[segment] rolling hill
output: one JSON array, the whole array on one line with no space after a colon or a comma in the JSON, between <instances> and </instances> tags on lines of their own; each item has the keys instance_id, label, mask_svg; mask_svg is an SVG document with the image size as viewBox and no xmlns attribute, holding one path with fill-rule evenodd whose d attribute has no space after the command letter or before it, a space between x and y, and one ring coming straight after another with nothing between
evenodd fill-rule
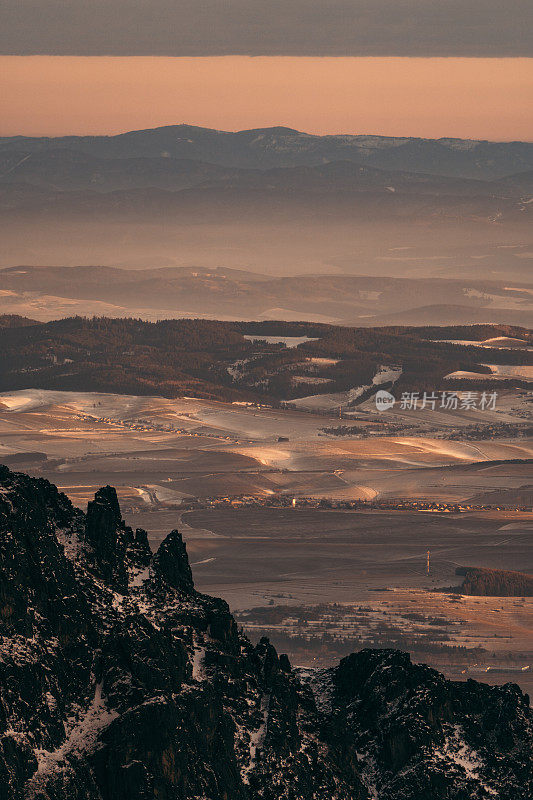
<instances>
[{"instance_id":1,"label":"rolling hill","mask_svg":"<svg viewBox=\"0 0 533 800\"><path fill-rule=\"evenodd\" d=\"M247 320L258 319L302 320L371 326L385 324L463 324L471 322L505 323L529 326L533 325L533 284L519 281L508 287L508 281L484 279L470 280L466 277L461 280L334 275L307 275L304 280L298 277L275 277L243 270L194 268L121 269L101 266L83 267L36 267L22 266L0 270L0 309L8 313L18 313L45 321L56 317L91 313L118 316L137 316L150 320L165 317L193 316Z\"/></svg>"}]
</instances>

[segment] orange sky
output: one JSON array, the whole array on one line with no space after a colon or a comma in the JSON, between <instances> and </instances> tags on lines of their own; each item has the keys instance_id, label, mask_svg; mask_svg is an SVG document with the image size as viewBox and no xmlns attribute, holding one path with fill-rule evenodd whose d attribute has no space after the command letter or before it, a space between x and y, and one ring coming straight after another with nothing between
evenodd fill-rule
<instances>
[{"instance_id":1,"label":"orange sky","mask_svg":"<svg viewBox=\"0 0 533 800\"><path fill-rule=\"evenodd\" d=\"M381 58L207 57L203 58L8 56L0 57L1 135L43 135L109 133L183 122L209 127L232 130L281 124L315 133L367 133L429 137L450 136L470 138L533 140L533 59Z\"/></svg>"}]
</instances>

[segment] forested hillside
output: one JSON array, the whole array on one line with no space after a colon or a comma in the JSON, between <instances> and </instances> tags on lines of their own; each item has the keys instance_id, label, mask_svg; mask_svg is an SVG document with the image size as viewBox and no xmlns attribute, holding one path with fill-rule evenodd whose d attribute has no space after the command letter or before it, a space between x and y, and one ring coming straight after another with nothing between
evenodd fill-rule
<instances>
[{"instance_id":1,"label":"forested hillside","mask_svg":"<svg viewBox=\"0 0 533 800\"><path fill-rule=\"evenodd\" d=\"M461 588L461 592L467 595L511 597L528 597L533 596L533 576L525 573L513 571L471 567L457 569L456 574L465 575Z\"/></svg>"},{"instance_id":2,"label":"forested hillside","mask_svg":"<svg viewBox=\"0 0 533 800\"><path fill-rule=\"evenodd\" d=\"M0 391L30 388L113 392L128 394L157 394L169 397L186 395L223 400L253 399L273 402L324 392L338 392L372 384L380 370L396 367L400 376L394 386L394 392L458 388L460 384L443 378L456 370L474 371L480 375L480 381L461 382L471 388L483 384L483 376L490 374L489 364L533 365L533 352L529 350L499 350L430 340L436 338L497 335L503 326L481 326L482 331L445 329L441 334L434 328L354 328L311 323L237 323L183 319L150 323L135 319L85 318L77 317L46 323L0 329L0 345L3 356L0 368ZM526 347L532 335L526 329L504 327L506 333L521 337ZM520 378L502 382L520 386L525 384Z\"/></svg>"}]
</instances>

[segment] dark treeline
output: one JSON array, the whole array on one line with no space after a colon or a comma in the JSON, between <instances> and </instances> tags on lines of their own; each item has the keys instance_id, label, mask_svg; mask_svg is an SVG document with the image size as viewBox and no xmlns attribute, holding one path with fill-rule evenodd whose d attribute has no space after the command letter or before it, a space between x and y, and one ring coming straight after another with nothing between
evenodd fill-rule
<instances>
[{"instance_id":1,"label":"dark treeline","mask_svg":"<svg viewBox=\"0 0 533 800\"><path fill-rule=\"evenodd\" d=\"M481 378L475 383L444 380L447 374L460 370L472 371L483 375L491 372L485 363L532 364L533 352L484 349L430 341L427 328L353 328L320 324L271 322L259 323L223 322L199 319L166 320L154 323L136 319L85 318L74 317L46 323L23 324L17 323L0 328L0 391L32 388L111 392L127 394L157 394L169 397L188 395L221 400L255 400L272 402L326 392L338 392L369 385L381 366L401 366L403 373L393 390L398 397L402 391L429 391L459 388L495 388L496 383ZM267 336L305 336L316 340L304 342L297 347L286 347L282 344L247 340L244 335ZM505 326L473 326L483 328L483 335L520 332L523 339L529 332ZM506 386L528 386L523 381L508 379ZM450 338L449 328L435 338ZM461 336L473 336L472 331L461 328Z\"/></svg>"},{"instance_id":2,"label":"dark treeline","mask_svg":"<svg viewBox=\"0 0 533 800\"><path fill-rule=\"evenodd\" d=\"M461 594L483 596L518 597L533 596L533 575L519 572L484 568L465 567L456 569L456 574L465 576L460 588Z\"/></svg>"},{"instance_id":3,"label":"dark treeline","mask_svg":"<svg viewBox=\"0 0 533 800\"><path fill-rule=\"evenodd\" d=\"M252 345L228 324L203 320L173 320L151 323L136 319L81 318L76 317L33 326L0 331L0 339L3 356L0 366L0 385L3 390L29 387L86 391L104 391L128 394L160 394L171 397L185 394L227 400L243 398L244 392L233 387L228 371L221 368L221 364L234 358L248 356L252 350Z\"/></svg>"},{"instance_id":4,"label":"dark treeline","mask_svg":"<svg viewBox=\"0 0 533 800\"><path fill-rule=\"evenodd\" d=\"M15 314L0 314L0 328L10 328L25 327L31 325L35 325L40 324L34 320L30 319L26 317Z\"/></svg>"}]
</instances>

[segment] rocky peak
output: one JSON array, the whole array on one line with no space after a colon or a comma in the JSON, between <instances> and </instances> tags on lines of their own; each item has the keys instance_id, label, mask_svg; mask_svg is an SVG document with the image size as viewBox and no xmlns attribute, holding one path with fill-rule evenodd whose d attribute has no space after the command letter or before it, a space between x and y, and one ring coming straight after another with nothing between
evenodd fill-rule
<instances>
[{"instance_id":1,"label":"rocky peak","mask_svg":"<svg viewBox=\"0 0 533 800\"><path fill-rule=\"evenodd\" d=\"M265 686L270 687L273 683L280 669L279 657L276 650L267 637L262 637L256 647L255 652L260 664L262 678Z\"/></svg>"},{"instance_id":2,"label":"rocky peak","mask_svg":"<svg viewBox=\"0 0 533 800\"><path fill-rule=\"evenodd\" d=\"M94 500L88 503L87 516L87 526L88 528L99 519L106 519L118 526L123 523L117 495L115 488L108 485L99 489L95 494ZM98 538L98 531L95 530L96 537Z\"/></svg>"},{"instance_id":3,"label":"rocky peak","mask_svg":"<svg viewBox=\"0 0 533 800\"><path fill-rule=\"evenodd\" d=\"M48 635L71 634L84 627L87 606L78 595L73 566L65 559L63 549L55 533L69 523L74 528L79 526L81 514L74 509L67 497L46 481L31 479L22 474L12 472L0 465L0 633L10 637L19 634L32 637L36 630L47 631Z\"/></svg>"},{"instance_id":4,"label":"rocky peak","mask_svg":"<svg viewBox=\"0 0 533 800\"><path fill-rule=\"evenodd\" d=\"M154 574L171 587L177 590L189 592L193 589L193 579L185 545L181 535L177 530L172 530L161 544L153 559L152 563Z\"/></svg>"},{"instance_id":5,"label":"rocky peak","mask_svg":"<svg viewBox=\"0 0 533 800\"><path fill-rule=\"evenodd\" d=\"M11 472L7 467L0 465L0 526L8 526L17 530L23 527L25 531L32 530L39 533L55 530L70 522L76 513L69 499L54 486L44 479L31 479L24 474Z\"/></svg>"},{"instance_id":6,"label":"rocky peak","mask_svg":"<svg viewBox=\"0 0 533 800\"><path fill-rule=\"evenodd\" d=\"M149 550L146 532L125 526L113 488L99 489L85 516L50 484L0 468L0 798L9 800L194 800L504 800L529 800L533 795L532 762L533 736L528 698L513 684L495 688L472 681L452 683L427 666L412 664L407 654L388 650L367 650L353 654L331 669L298 671L264 638L255 647L237 628L225 601L195 593L184 542L178 531L172 531L153 557Z\"/></svg>"},{"instance_id":7,"label":"rocky peak","mask_svg":"<svg viewBox=\"0 0 533 800\"><path fill-rule=\"evenodd\" d=\"M423 797L512 798L512 790L506 785L507 777L501 767L511 750L527 771L532 765L531 753L524 749L520 731L531 730L529 701L514 684L491 687L474 681L450 682L429 666L412 663L407 653L391 650L364 650L344 658L330 675L332 708L336 709L326 723L336 738L338 730L350 733L339 745L348 764L354 764L362 753L369 765L380 764L377 778L383 788L384 797L418 798ZM462 794L453 783L465 779L461 765L467 773ZM419 776L413 783L414 775L421 769L425 771L426 781ZM487 792L479 791L479 781ZM507 714L512 704L514 714ZM505 742L500 738L505 729Z\"/></svg>"},{"instance_id":8,"label":"rocky peak","mask_svg":"<svg viewBox=\"0 0 533 800\"><path fill-rule=\"evenodd\" d=\"M151 559L151 553L146 532L139 528L134 535L131 528L123 522L115 488L106 486L96 492L94 500L88 503L85 525L85 541L92 549L92 564L103 580L119 592L124 593L128 591L129 578L128 567L137 567L148 564Z\"/></svg>"}]
</instances>

